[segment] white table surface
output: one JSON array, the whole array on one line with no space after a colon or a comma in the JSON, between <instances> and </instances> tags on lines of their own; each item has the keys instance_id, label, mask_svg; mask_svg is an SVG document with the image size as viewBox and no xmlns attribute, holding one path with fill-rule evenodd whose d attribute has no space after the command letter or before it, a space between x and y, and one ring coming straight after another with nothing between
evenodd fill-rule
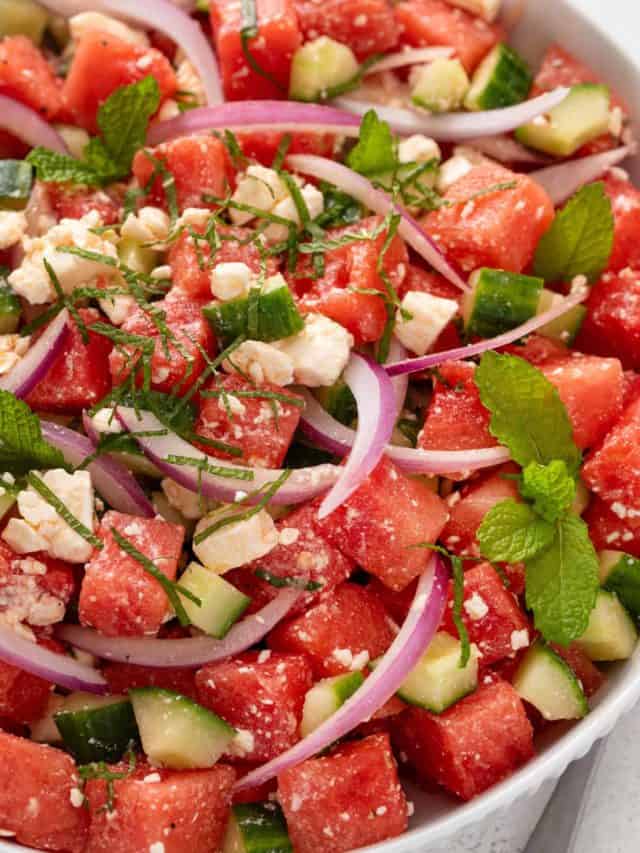
<instances>
[{"instance_id":1,"label":"white table surface","mask_svg":"<svg viewBox=\"0 0 640 853\"><path fill-rule=\"evenodd\" d=\"M562 853L638 853L640 849L640 707L624 719L608 738L592 784L585 794L577 828L568 850ZM506 816L484 822L445 847L433 849L427 853L522 853L554 790L554 784L544 786L537 796L515 805ZM609 32L624 49L637 55L640 51L640 4L635 0L572 0L578 6Z\"/></svg>"}]
</instances>

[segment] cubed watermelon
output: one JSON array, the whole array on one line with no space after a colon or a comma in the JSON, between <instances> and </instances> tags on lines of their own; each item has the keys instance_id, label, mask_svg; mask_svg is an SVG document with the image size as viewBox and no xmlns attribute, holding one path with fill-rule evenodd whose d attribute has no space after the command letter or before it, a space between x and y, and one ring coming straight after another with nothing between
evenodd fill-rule
<instances>
[{"instance_id":1,"label":"cubed watermelon","mask_svg":"<svg viewBox=\"0 0 640 853\"><path fill-rule=\"evenodd\" d=\"M149 668L133 664L112 662L105 665L102 671L109 685L110 692L115 695L124 695L131 689L145 687L158 687L176 692L197 700L197 693L195 683L195 674L193 670L166 668Z\"/></svg>"},{"instance_id":2,"label":"cubed watermelon","mask_svg":"<svg viewBox=\"0 0 640 853\"><path fill-rule=\"evenodd\" d=\"M271 632L268 639L269 646L276 651L304 653L309 656L316 679L339 674L356 669L363 670L369 661L378 657L387 650L394 638L394 629L378 596L367 588L348 582L338 586L303 614L284 621Z\"/></svg>"},{"instance_id":3,"label":"cubed watermelon","mask_svg":"<svg viewBox=\"0 0 640 853\"><path fill-rule=\"evenodd\" d=\"M614 236L614 243L609 262L608 269L613 272L617 272L629 267L637 268L640 264L640 248L638 244L637 235L640 228L640 192L628 179L608 174L604 180L606 193L611 202L615 225Z\"/></svg>"},{"instance_id":4,"label":"cubed watermelon","mask_svg":"<svg viewBox=\"0 0 640 853\"><path fill-rule=\"evenodd\" d=\"M533 333L522 340L503 348L503 351L524 359L534 366L539 366L552 361L566 359L570 354L569 348L560 341Z\"/></svg>"},{"instance_id":5,"label":"cubed watermelon","mask_svg":"<svg viewBox=\"0 0 640 853\"><path fill-rule=\"evenodd\" d=\"M386 734L377 734L360 741L340 746L328 755L308 760L281 773L278 778L278 796L284 812L295 853L339 853L374 844L399 835L407 829L407 802L398 778L397 767Z\"/></svg>"},{"instance_id":6,"label":"cubed watermelon","mask_svg":"<svg viewBox=\"0 0 640 853\"><path fill-rule=\"evenodd\" d=\"M420 546L437 540L448 518L447 510L442 500L422 482L405 477L385 455L370 475L344 503L323 520L317 522L317 529L335 546L370 573L375 575L392 589L402 589L423 572L431 557L431 551Z\"/></svg>"},{"instance_id":7,"label":"cubed watermelon","mask_svg":"<svg viewBox=\"0 0 640 853\"><path fill-rule=\"evenodd\" d=\"M170 63L163 54L153 48L148 48L122 40L108 33L97 31L89 31L76 43L72 61L63 88L64 101L77 123L93 134L98 133L97 116L99 107L118 88L137 82L152 75L158 83L162 100L173 96L177 89L176 76Z\"/></svg>"},{"instance_id":8,"label":"cubed watermelon","mask_svg":"<svg viewBox=\"0 0 640 853\"><path fill-rule=\"evenodd\" d=\"M79 414L82 410L90 408L105 396L111 388L111 378L109 370L109 358L112 351L112 343L107 337L88 331L88 343L84 343L81 331L71 317L69 322L70 332L61 352L47 372L27 397L28 404L37 411L65 414ZM80 308L79 315L86 328L104 319L97 310L89 308Z\"/></svg>"},{"instance_id":9,"label":"cubed watermelon","mask_svg":"<svg viewBox=\"0 0 640 853\"><path fill-rule=\"evenodd\" d=\"M0 827L10 833L17 842L39 849L77 853L85 850L89 817L81 802L76 805L72 800L72 792L77 791L80 797L80 782L73 760L62 751L0 731Z\"/></svg>"},{"instance_id":10,"label":"cubed watermelon","mask_svg":"<svg viewBox=\"0 0 640 853\"><path fill-rule=\"evenodd\" d=\"M295 6L304 40L311 40L323 35L327 36L338 42L349 45L359 59L365 59L374 54L387 52L396 46L398 42L399 29L394 16L392 4L386 0L326 0L296 0Z\"/></svg>"},{"instance_id":11,"label":"cubed watermelon","mask_svg":"<svg viewBox=\"0 0 640 853\"><path fill-rule=\"evenodd\" d=\"M249 40L247 46L254 63L263 73L251 67L243 49L241 33L245 25L241 6L234 0L213 0L210 4L211 21L218 58L220 63L225 97L229 100L257 99L285 97L288 91L291 63L293 55L302 42L294 0L257 0L255 5L258 31L257 37Z\"/></svg>"},{"instance_id":12,"label":"cubed watermelon","mask_svg":"<svg viewBox=\"0 0 640 853\"><path fill-rule=\"evenodd\" d=\"M437 783L464 800L470 800L509 775L534 755L533 731L520 697L508 682L486 676L475 692L464 698L439 716L418 708L410 708L397 718L393 731L394 748L401 757L423 781Z\"/></svg>"},{"instance_id":13,"label":"cubed watermelon","mask_svg":"<svg viewBox=\"0 0 640 853\"><path fill-rule=\"evenodd\" d=\"M14 35L3 39L0 45L0 93L23 103L42 115L48 121L53 121L60 117L63 107L61 81L55 75L53 70L42 53L29 38L23 35Z\"/></svg>"},{"instance_id":14,"label":"cubed watermelon","mask_svg":"<svg viewBox=\"0 0 640 853\"><path fill-rule=\"evenodd\" d=\"M250 159L256 160L263 165L270 167L286 134L284 132L263 130L252 132L248 130L236 133L236 137L243 154ZM333 158L335 147L335 139L334 135L300 131L289 134L291 140L287 149L288 153L314 154L325 157Z\"/></svg>"},{"instance_id":15,"label":"cubed watermelon","mask_svg":"<svg viewBox=\"0 0 640 853\"><path fill-rule=\"evenodd\" d=\"M497 164L484 164L475 167L451 186L444 195L453 204L429 213L423 220L424 227L452 261L456 262L464 271L469 272L480 267L497 268L519 273L529 265L541 236L546 232L554 216L554 205L544 189L528 176L515 173ZM506 185L516 184L510 189L490 189ZM477 193L485 191L484 195L477 197Z\"/></svg>"},{"instance_id":16,"label":"cubed watermelon","mask_svg":"<svg viewBox=\"0 0 640 853\"><path fill-rule=\"evenodd\" d=\"M477 17L440 0L404 0L395 6L396 19L400 28L401 41L412 46L449 46L454 48L456 54L468 72L472 71L496 44L505 38L504 30L497 24L489 24Z\"/></svg>"},{"instance_id":17,"label":"cubed watermelon","mask_svg":"<svg viewBox=\"0 0 640 853\"><path fill-rule=\"evenodd\" d=\"M211 135L196 135L182 137L153 148L139 150L134 158L132 169L139 186L145 188L152 177L157 161L163 163L174 179L178 205L181 210L188 208L216 208L215 204L204 200L202 195L210 195L220 198L226 196L233 185L234 171L226 148L221 140ZM167 207L166 193L162 186L162 178L158 177L151 188L149 199L150 203Z\"/></svg>"},{"instance_id":18,"label":"cubed watermelon","mask_svg":"<svg viewBox=\"0 0 640 853\"><path fill-rule=\"evenodd\" d=\"M153 562L157 569L170 579L175 579L184 537L184 528L158 518L145 519L109 510L102 518L98 533L104 548L96 551L86 567L86 573L82 583L79 605L79 614L82 624L91 626L107 636L139 636L156 634L168 613L168 598L160 583L149 574L138 561L120 549L112 534L113 528L140 552Z\"/></svg>"},{"instance_id":19,"label":"cubed watermelon","mask_svg":"<svg viewBox=\"0 0 640 853\"><path fill-rule=\"evenodd\" d=\"M79 219L93 211L97 211L104 225L110 225L119 222L121 215L122 201L115 192L109 193L102 190L91 191L86 189L72 188L67 184L47 183L47 189L48 199L55 213L59 219L67 218Z\"/></svg>"},{"instance_id":20,"label":"cubed watermelon","mask_svg":"<svg viewBox=\"0 0 640 853\"><path fill-rule=\"evenodd\" d=\"M589 535L596 550L619 549L636 557L640 558L640 530L634 529L624 520L614 513L609 504L597 497L593 496L583 518L589 527Z\"/></svg>"},{"instance_id":21,"label":"cubed watermelon","mask_svg":"<svg viewBox=\"0 0 640 853\"><path fill-rule=\"evenodd\" d=\"M197 672L196 680L199 702L212 710L236 728L249 733L250 737L242 758L249 761L268 761L298 742L305 695L312 685L312 669L305 655L276 653L265 651L248 653L228 661L208 664Z\"/></svg>"},{"instance_id":22,"label":"cubed watermelon","mask_svg":"<svg viewBox=\"0 0 640 853\"><path fill-rule=\"evenodd\" d=\"M206 770L173 772L142 765L130 777L114 782L114 811L108 811L106 783L101 780L90 780L85 787L91 818L88 842L85 853L142 853L148 851L170 853L210 853L221 848L231 802L231 789L235 779L234 769L221 765ZM118 765L115 771L127 770L127 765Z\"/></svg>"},{"instance_id":23,"label":"cubed watermelon","mask_svg":"<svg viewBox=\"0 0 640 853\"><path fill-rule=\"evenodd\" d=\"M289 390L269 383L264 383L258 386L236 374L231 374L221 379L214 377L203 386L202 392L221 392L229 396L202 397L199 403L199 411L195 426L195 432L206 439L222 441L242 451L242 456L233 456L201 442L203 450L214 456L231 459L253 466L278 468L283 462L300 420L301 408L294 403L267 399L259 396L260 392L283 395L296 401L302 399ZM258 395L253 397L233 397L234 391Z\"/></svg>"},{"instance_id":24,"label":"cubed watermelon","mask_svg":"<svg viewBox=\"0 0 640 853\"><path fill-rule=\"evenodd\" d=\"M592 287L586 304L587 313L575 345L586 352L618 357L626 369L640 369L640 273L628 268L617 274L607 273Z\"/></svg>"},{"instance_id":25,"label":"cubed watermelon","mask_svg":"<svg viewBox=\"0 0 640 853\"><path fill-rule=\"evenodd\" d=\"M30 724L44 715L53 684L22 670L10 664L0 661L0 718L16 725Z\"/></svg>"}]
</instances>

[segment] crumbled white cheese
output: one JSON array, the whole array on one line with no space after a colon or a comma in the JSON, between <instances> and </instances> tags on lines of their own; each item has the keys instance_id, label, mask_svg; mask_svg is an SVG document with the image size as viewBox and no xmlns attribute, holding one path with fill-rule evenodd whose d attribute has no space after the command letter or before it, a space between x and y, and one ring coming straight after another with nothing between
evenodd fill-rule
<instances>
[{"instance_id":1,"label":"crumbled white cheese","mask_svg":"<svg viewBox=\"0 0 640 853\"><path fill-rule=\"evenodd\" d=\"M280 342L273 344L250 340L243 343L233 351L231 357L223 362L223 369L229 373L239 372L245 375L258 384L266 382L282 386L290 384L294 381L294 363L289 354L278 349Z\"/></svg>"},{"instance_id":2,"label":"crumbled white cheese","mask_svg":"<svg viewBox=\"0 0 640 853\"><path fill-rule=\"evenodd\" d=\"M178 65L176 71L177 90L181 93L186 93L189 106L205 106L207 102L205 90L200 76L191 61L187 59L183 59Z\"/></svg>"},{"instance_id":3,"label":"crumbled white cheese","mask_svg":"<svg viewBox=\"0 0 640 853\"><path fill-rule=\"evenodd\" d=\"M479 593L474 591L468 600L464 602L464 609L470 618L474 621L480 620L486 616L489 610L488 606L485 601Z\"/></svg>"},{"instance_id":4,"label":"crumbled white cheese","mask_svg":"<svg viewBox=\"0 0 640 853\"><path fill-rule=\"evenodd\" d=\"M141 244L154 244L154 248L162 249L168 237L170 229L170 220L168 214L160 208L151 206L145 206L136 213L129 213L121 228L121 234L122 238L131 240Z\"/></svg>"},{"instance_id":5,"label":"crumbled white cheese","mask_svg":"<svg viewBox=\"0 0 640 853\"><path fill-rule=\"evenodd\" d=\"M345 328L324 315L311 313L306 316L304 329L296 335L274 343L273 346L290 358L292 362L295 381L309 387L331 386L337 381L347 364L354 341L353 337Z\"/></svg>"},{"instance_id":6,"label":"crumbled white cheese","mask_svg":"<svg viewBox=\"0 0 640 853\"><path fill-rule=\"evenodd\" d=\"M458 311L458 303L454 300L438 297L428 293L417 291L410 291L403 297L400 308L396 312L394 331L396 336L404 346L416 355L423 355L430 350L443 330L451 321Z\"/></svg>"},{"instance_id":7,"label":"crumbled white cheese","mask_svg":"<svg viewBox=\"0 0 640 853\"><path fill-rule=\"evenodd\" d=\"M247 730L239 728L237 729L231 745L231 749L234 755L241 758L245 757L253 751L255 743L255 739L253 733Z\"/></svg>"},{"instance_id":8,"label":"crumbled white cheese","mask_svg":"<svg viewBox=\"0 0 640 853\"><path fill-rule=\"evenodd\" d=\"M417 163L424 163L435 159L440 161L441 157L440 148L436 141L421 134L415 134L400 141L398 145L398 159L401 164L416 162Z\"/></svg>"},{"instance_id":9,"label":"crumbled white cheese","mask_svg":"<svg viewBox=\"0 0 640 853\"><path fill-rule=\"evenodd\" d=\"M4 250L13 246L22 240L27 230L27 220L25 214L21 211L8 211L0 211L0 250Z\"/></svg>"},{"instance_id":10,"label":"crumbled white cheese","mask_svg":"<svg viewBox=\"0 0 640 853\"><path fill-rule=\"evenodd\" d=\"M485 157L470 147L460 146L454 150L454 156L443 163L440 168L436 185L439 192L444 193L455 183L470 172L477 165L487 161Z\"/></svg>"},{"instance_id":11,"label":"crumbled white cheese","mask_svg":"<svg viewBox=\"0 0 640 853\"><path fill-rule=\"evenodd\" d=\"M252 284L255 280L255 276L249 267L244 262L223 262L216 265L210 273L211 289L212 295L221 301L227 301L246 297Z\"/></svg>"},{"instance_id":12,"label":"crumbled white cheese","mask_svg":"<svg viewBox=\"0 0 640 853\"><path fill-rule=\"evenodd\" d=\"M95 430L99 433L117 434L123 432L124 428L115 413L114 408L106 406L98 411L91 419L92 424Z\"/></svg>"},{"instance_id":13,"label":"crumbled white cheese","mask_svg":"<svg viewBox=\"0 0 640 853\"><path fill-rule=\"evenodd\" d=\"M17 334L5 334L0 336L0 375L6 375L15 367L28 350L31 340L29 336L21 336Z\"/></svg>"},{"instance_id":14,"label":"crumbled white cheese","mask_svg":"<svg viewBox=\"0 0 640 853\"><path fill-rule=\"evenodd\" d=\"M511 632L510 640L512 649L517 652L520 649L528 647L530 642L529 637L529 633L527 629L520 630L515 630Z\"/></svg>"},{"instance_id":15,"label":"crumbled white cheese","mask_svg":"<svg viewBox=\"0 0 640 853\"><path fill-rule=\"evenodd\" d=\"M289 195L286 185L276 171L259 165L250 165L243 176L239 178L232 200L239 204L250 206L265 212L270 212L275 205ZM245 225L255 217L250 212L231 209L229 213L233 223L237 225Z\"/></svg>"},{"instance_id":16,"label":"crumbled white cheese","mask_svg":"<svg viewBox=\"0 0 640 853\"><path fill-rule=\"evenodd\" d=\"M70 791L70 799L71 805L75 808L79 808L83 806L85 799L83 792L79 788L73 787Z\"/></svg>"},{"instance_id":17,"label":"crumbled white cheese","mask_svg":"<svg viewBox=\"0 0 640 853\"><path fill-rule=\"evenodd\" d=\"M252 517L234 522L218 529L201 542L193 545L194 553L207 568L221 574L229 570L246 564L269 553L278 543L278 533L272 518L265 510L261 510ZM194 538L225 516L238 514L238 507L231 506L213 511L198 522L195 531Z\"/></svg>"},{"instance_id":18,"label":"crumbled white cheese","mask_svg":"<svg viewBox=\"0 0 640 853\"><path fill-rule=\"evenodd\" d=\"M164 478L161 483L161 487L170 505L179 511L184 518L193 520L197 520L203 517L212 507L212 502L195 492L188 490L170 478Z\"/></svg>"},{"instance_id":19,"label":"crumbled white cheese","mask_svg":"<svg viewBox=\"0 0 640 853\"><path fill-rule=\"evenodd\" d=\"M69 20L70 33L73 41L78 41L88 34L96 31L109 34L123 41L140 46L149 46L149 39L143 31L133 28L117 19L98 12L89 11L74 15Z\"/></svg>"},{"instance_id":20,"label":"crumbled white cheese","mask_svg":"<svg viewBox=\"0 0 640 853\"><path fill-rule=\"evenodd\" d=\"M324 208L324 196L317 188L310 184L305 184L300 191L301 196L306 206L310 219L314 219L321 214ZM284 199L276 204L271 210L272 214L291 221L299 227L301 223L299 213L293 197L289 195ZM264 231L265 238L272 243L276 243L286 240L289 233L289 228L282 224L270 223Z\"/></svg>"}]
</instances>

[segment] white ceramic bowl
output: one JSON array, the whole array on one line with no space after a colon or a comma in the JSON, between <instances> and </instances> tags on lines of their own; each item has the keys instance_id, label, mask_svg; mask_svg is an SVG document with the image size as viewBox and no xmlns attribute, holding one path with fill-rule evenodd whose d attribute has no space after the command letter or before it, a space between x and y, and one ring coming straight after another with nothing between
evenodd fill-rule
<instances>
[{"instance_id":1,"label":"white ceramic bowl","mask_svg":"<svg viewBox=\"0 0 640 853\"><path fill-rule=\"evenodd\" d=\"M403 853L426 851L434 845L442 843L490 815L503 811L519 799L534 795L545 782L558 778L570 763L584 756L597 740L608 734L622 716L640 700L640 646L630 661L610 668L606 684L594 699L592 712L578 724L557 726L537 740L537 756L511 777L471 802L463 805L444 795L431 795L411 788L411 798L416 804L409 831L399 838L367 848L368 853ZM513 42L535 67L546 47L553 41L558 41L592 67L626 99L636 120L640 124L640 65L634 64L630 57L567 0L531 0L523 18L513 35ZM0 853L34 853L31 849L0 840ZM637 11L620 2L622 17L629 16L631 26L640 21ZM640 181L640 158L628 170Z\"/></svg>"}]
</instances>

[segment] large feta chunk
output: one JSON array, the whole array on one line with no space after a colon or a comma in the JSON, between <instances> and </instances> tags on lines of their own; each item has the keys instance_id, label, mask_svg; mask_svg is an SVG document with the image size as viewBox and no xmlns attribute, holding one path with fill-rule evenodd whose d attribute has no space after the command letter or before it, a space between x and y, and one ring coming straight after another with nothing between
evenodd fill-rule
<instances>
[{"instance_id":1,"label":"large feta chunk","mask_svg":"<svg viewBox=\"0 0 640 853\"><path fill-rule=\"evenodd\" d=\"M398 159L401 164L414 163L423 163L441 159L441 152L438 143L434 140L421 134L415 134L400 141L398 145Z\"/></svg>"},{"instance_id":2,"label":"large feta chunk","mask_svg":"<svg viewBox=\"0 0 640 853\"><path fill-rule=\"evenodd\" d=\"M21 241L27 230L27 220L25 214L21 211L0 211L0 250L8 249Z\"/></svg>"},{"instance_id":3,"label":"large feta chunk","mask_svg":"<svg viewBox=\"0 0 640 853\"><path fill-rule=\"evenodd\" d=\"M404 297L399 308L396 313L394 332L396 336L404 346L416 355L423 355L430 350L441 333L458 311L458 303L454 300L438 297L431 294L418 291L410 291Z\"/></svg>"},{"instance_id":4,"label":"large feta chunk","mask_svg":"<svg viewBox=\"0 0 640 853\"><path fill-rule=\"evenodd\" d=\"M243 176L238 180L236 189L232 197L233 202L255 208L265 212L270 212L277 203L288 196L288 191L286 185L276 171L259 165L250 165ZM237 225L244 225L254 218L253 214L247 211L230 209L230 216L233 223Z\"/></svg>"},{"instance_id":5,"label":"large feta chunk","mask_svg":"<svg viewBox=\"0 0 640 853\"><path fill-rule=\"evenodd\" d=\"M304 329L296 335L274 343L273 346L289 357L293 364L294 381L309 387L331 386L337 381L347 364L354 341L352 335L342 326L321 314L313 314L306 315Z\"/></svg>"},{"instance_id":6,"label":"large feta chunk","mask_svg":"<svg viewBox=\"0 0 640 853\"><path fill-rule=\"evenodd\" d=\"M142 244L154 244L155 248L162 249L169 235L170 227L170 219L167 213L160 208L152 206L145 206L136 213L129 213L121 228L121 236L125 239L129 239Z\"/></svg>"},{"instance_id":7,"label":"large feta chunk","mask_svg":"<svg viewBox=\"0 0 640 853\"><path fill-rule=\"evenodd\" d=\"M241 515L244 510L236 506L226 506L208 514L198 522L195 530L193 551L198 558L207 568L221 574L233 568L242 566L269 553L278 543L278 533L273 520L269 514L263 509L249 518L227 524L209 535L200 544L195 544L198 535L222 519L231 515Z\"/></svg>"},{"instance_id":8,"label":"large feta chunk","mask_svg":"<svg viewBox=\"0 0 640 853\"><path fill-rule=\"evenodd\" d=\"M212 509L212 502L196 492L191 491L185 488L175 481L169 478L164 478L161 482L161 487L170 505L180 513L185 519L194 520L201 519L206 513Z\"/></svg>"},{"instance_id":9,"label":"large feta chunk","mask_svg":"<svg viewBox=\"0 0 640 853\"><path fill-rule=\"evenodd\" d=\"M42 550L54 557L73 563L84 563L91 557L94 547L68 525L58 513L31 485L18 494L17 501L21 518L11 518L2 535L4 540L19 554ZM47 486L67 508L74 517L90 530L94 528L94 492L89 471L77 471L71 475L62 469L53 469L42 474L41 478Z\"/></svg>"},{"instance_id":10,"label":"large feta chunk","mask_svg":"<svg viewBox=\"0 0 640 853\"><path fill-rule=\"evenodd\" d=\"M0 375L4 375L10 372L27 352L31 340L29 336L22 336L18 334L4 334L0 336Z\"/></svg>"},{"instance_id":11,"label":"large feta chunk","mask_svg":"<svg viewBox=\"0 0 640 853\"><path fill-rule=\"evenodd\" d=\"M258 341L249 340L240 345L223 364L224 370L229 373L239 372L247 376L257 384L270 383L282 386L290 384L294 381L294 365L291 357L285 352L280 351L279 344L270 344Z\"/></svg>"},{"instance_id":12,"label":"large feta chunk","mask_svg":"<svg viewBox=\"0 0 640 853\"><path fill-rule=\"evenodd\" d=\"M321 214L324 208L324 198L321 192L311 184L306 184L301 188L300 193L309 214L310 219L314 219ZM277 204L270 211L275 215L293 222L297 227L301 225L298 209L292 196L288 196ZM264 235L267 240L273 243L281 242L287 238L289 231L287 226L277 223L272 223L264 230Z\"/></svg>"},{"instance_id":13,"label":"large feta chunk","mask_svg":"<svg viewBox=\"0 0 640 853\"><path fill-rule=\"evenodd\" d=\"M229 301L247 296L255 277L250 268L244 262L221 262L214 267L210 273L211 289L213 296L222 301Z\"/></svg>"}]
</instances>

